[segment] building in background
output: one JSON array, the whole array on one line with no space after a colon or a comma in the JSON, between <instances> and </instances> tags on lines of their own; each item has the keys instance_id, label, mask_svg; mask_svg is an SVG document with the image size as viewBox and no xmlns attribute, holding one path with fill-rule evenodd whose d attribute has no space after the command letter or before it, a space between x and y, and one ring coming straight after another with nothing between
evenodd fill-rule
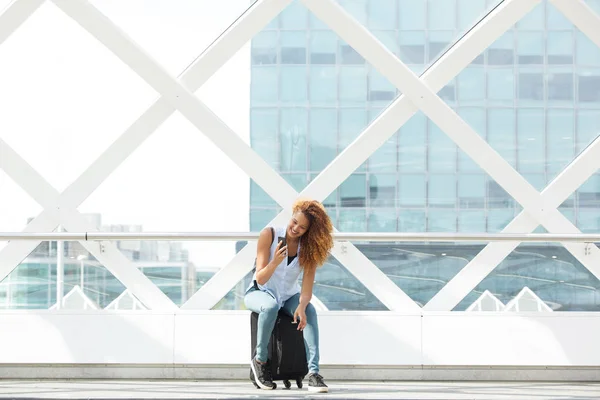
<instances>
[{"instance_id":1,"label":"building in background","mask_svg":"<svg viewBox=\"0 0 600 400\"><path fill-rule=\"evenodd\" d=\"M540 192L600 133L600 50L547 1L542 2L437 94L477 131L483 138ZM251 111L251 146L299 192L339 154L399 95L398 91L366 61L296 1L252 40ZM500 232L523 209L420 111L324 201L335 226L342 231L381 232ZM419 76L500 0L339 0L340 4L377 37ZM600 310L600 282L560 245L522 244L489 275L456 309L465 310L487 290L506 304L527 286L555 310ZM444 244L363 244L358 247L417 303L425 304L481 250L484 245ZM316 295L331 309L383 309L383 305L333 259L317 275ZM560 206L560 211L584 232L600 232L600 176L598 172ZM260 230L282 209L252 181L249 219L252 232ZM588 4L600 13L600 1L588 0Z\"/></svg>"},{"instance_id":2,"label":"building in background","mask_svg":"<svg viewBox=\"0 0 600 400\"><path fill-rule=\"evenodd\" d=\"M118 249L172 300L179 305L183 304L200 286L214 274L214 270L206 271L198 268L188 260L188 251L182 248L182 242L124 240L115 242ZM19 309L47 309L56 304L57 258L57 242L42 242L0 285L0 308ZM64 294L66 295L77 286L82 289L83 294L99 308L105 308L125 291L125 287L78 242L64 241ZM101 232L143 232L142 225L112 225L102 226L101 214L86 214L85 217L93 221L95 226L101 226Z\"/></svg>"}]
</instances>

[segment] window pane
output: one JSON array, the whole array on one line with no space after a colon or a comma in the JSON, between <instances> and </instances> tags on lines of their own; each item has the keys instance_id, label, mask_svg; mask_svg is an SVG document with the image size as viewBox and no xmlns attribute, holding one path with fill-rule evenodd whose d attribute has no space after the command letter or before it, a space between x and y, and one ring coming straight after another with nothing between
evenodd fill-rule
<instances>
[{"instance_id":1,"label":"window pane","mask_svg":"<svg viewBox=\"0 0 600 400\"><path fill-rule=\"evenodd\" d=\"M396 88L384 77L378 71L373 68L370 68L369 75L369 101L379 103L386 105L390 103L396 96Z\"/></svg>"},{"instance_id":2,"label":"window pane","mask_svg":"<svg viewBox=\"0 0 600 400\"><path fill-rule=\"evenodd\" d=\"M357 66L342 66L340 69L340 83L339 87L340 95L340 102L342 105L347 104L354 104L358 103L363 104L367 99L367 75L365 67Z\"/></svg>"},{"instance_id":3,"label":"window pane","mask_svg":"<svg viewBox=\"0 0 600 400\"><path fill-rule=\"evenodd\" d=\"M400 32L399 37L399 49L400 59L407 64L412 64L421 65L425 63L425 45L426 41L424 32Z\"/></svg>"},{"instance_id":4,"label":"window pane","mask_svg":"<svg viewBox=\"0 0 600 400\"><path fill-rule=\"evenodd\" d=\"M542 102L544 99L544 78L543 71L538 72L523 72L519 73L518 78L519 79L518 96L521 104L529 104L537 102Z\"/></svg>"},{"instance_id":5,"label":"window pane","mask_svg":"<svg viewBox=\"0 0 600 400\"><path fill-rule=\"evenodd\" d=\"M518 170L522 172L545 172L545 146L544 129L545 131L544 111L537 109L520 109L518 112L518 153Z\"/></svg>"},{"instance_id":6,"label":"window pane","mask_svg":"<svg viewBox=\"0 0 600 400\"><path fill-rule=\"evenodd\" d=\"M580 103L600 103L600 69L587 69L579 72L578 80L579 98Z\"/></svg>"},{"instance_id":7,"label":"window pane","mask_svg":"<svg viewBox=\"0 0 600 400\"><path fill-rule=\"evenodd\" d=\"M458 231L462 233L482 233L486 231L485 220L485 211L470 211L472 210L464 211L464 210L459 212Z\"/></svg>"},{"instance_id":8,"label":"window pane","mask_svg":"<svg viewBox=\"0 0 600 400\"><path fill-rule=\"evenodd\" d=\"M485 206L485 176L482 174L473 175L461 174L458 180L458 187L459 207L462 209L472 209L470 208L483 209Z\"/></svg>"},{"instance_id":9,"label":"window pane","mask_svg":"<svg viewBox=\"0 0 600 400\"><path fill-rule=\"evenodd\" d=\"M516 145L515 122L515 116L514 109L495 109L493 108L488 110L488 131L487 140L490 145L514 167L516 167L516 157L515 153Z\"/></svg>"},{"instance_id":10,"label":"window pane","mask_svg":"<svg viewBox=\"0 0 600 400\"><path fill-rule=\"evenodd\" d=\"M454 1L442 0L429 0L427 9L428 13L428 28L431 30L454 30L456 27L456 9Z\"/></svg>"},{"instance_id":11,"label":"window pane","mask_svg":"<svg viewBox=\"0 0 600 400\"><path fill-rule=\"evenodd\" d=\"M251 97L253 105L266 105L277 104L278 100L278 75L276 67L267 67L261 66L259 67L252 67L251 90Z\"/></svg>"},{"instance_id":12,"label":"window pane","mask_svg":"<svg viewBox=\"0 0 600 400\"><path fill-rule=\"evenodd\" d=\"M399 176L398 184L399 186L399 192L398 197L400 206L413 207L425 207L426 193L426 178L424 174L407 175L403 174Z\"/></svg>"},{"instance_id":13,"label":"window pane","mask_svg":"<svg viewBox=\"0 0 600 400\"><path fill-rule=\"evenodd\" d=\"M278 130L278 113L276 109L253 109L251 112L251 147L273 168L277 170L279 166L277 142Z\"/></svg>"},{"instance_id":14,"label":"window pane","mask_svg":"<svg viewBox=\"0 0 600 400\"><path fill-rule=\"evenodd\" d=\"M579 153L585 149L591 142L597 138L600 133L600 112L593 110L577 110L577 135L576 152Z\"/></svg>"},{"instance_id":15,"label":"window pane","mask_svg":"<svg viewBox=\"0 0 600 400\"><path fill-rule=\"evenodd\" d=\"M396 184L397 178L396 174L370 174L369 179L369 189L370 207L396 207L396 199L397 191Z\"/></svg>"},{"instance_id":16,"label":"window pane","mask_svg":"<svg viewBox=\"0 0 600 400\"><path fill-rule=\"evenodd\" d=\"M269 31L261 31L252 40L252 64L256 65L267 64L277 64L277 32Z\"/></svg>"},{"instance_id":17,"label":"window pane","mask_svg":"<svg viewBox=\"0 0 600 400\"><path fill-rule=\"evenodd\" d=\"M455 143L442 131L432 122L428 120L429 135L428 152L429 150L428 163L429 171L452 172L456 171L457 147Z\"/></svg>"},{"instance_id":18,"label":"window pane","mask_svg":"<svg viewBox=\"0 0 600 400\"><path fill-rule=\"evenodd\" d=\"M426 152L427 148L426 141L427 119L422 112L418 112L406 122L399 132L399 144L398 148L399 169L403 172L407 172L424 171L426 167Z\"/></svg>"},{"instance_id":19,"label":"window pane","mask_svg":"<svg viewBox=\"0 0 600 400\"><path fill-rule=\"evenodd\" d=\"M281 32L281 64L306 64L306 36L305 32Z\"/></svg>"},{"instance_id":20,"label":"window pane","mask_svg":"<svg viewBox=\"0 0 600 400\"><path fill-rule=\"evenodd\" d=\"M458 111L459 116L465 120L479 135L485 137L486 127L486 113L484 108L466 107L461 107ZM464 172L468 171L479 172L481 169L469 156L459 149L458 152L459 153L458 166L459 171Z\"/></svg>"},{"instance_id":21,"label":"window pane","mask_svg":"<svg viewBox=\"0 0 600 400\"><path fill-rule=\"evenodd\" d=\"M279 210L272 208L274 209L251 209L250 214L250 229L253 231L259 231L266 227L269 222L275 218Z\"/></svg>"},{"instance_id":22,"label":"window pane","mask_svg":"<svg viewBox=\"0 0 600 400\"><path fill-rule=\"evenodd\" d=\"M514 211L511 209L502 210L504 209L490 209L488 213L488 226L487 231L491 233L495 233L500 232L514 219Z\"/></svg>"},{"instance_id":23,"label":"window pane","mask_svg":"<svg viewBox=\"0 0 600 400\"><path fill-rule=\"evenodd\" d=\"M307 72L305 66L285 66L281 68L281 101L285 103L297 104L300 103L306 103L307 97Z\"/></svg>"},{"instance_id":24,"label":"window pane","mask_svg":"<svg viewBox=\"0 0 600 400\"><path fill-rule=\"evenodd\" d=\"M367 232L366 215L366 209L339 208L339 217L338 222L340 231L351 232Z\"/></svg>"},{"instance_id":25,"label":"window pane","mask_svg":"<svg viewBox=\"0 0 600 400\"><path fill-rule=\"evenodd\" d=\"M366 207L366 174L353 174L345 180L340 186L339 192L340 194L340 201L341 207Z\"/></svg>"},{"instance_id":26,"label":"window pane","mask_svg":"<svg viewBox=\"0 0 600 400\"><path fill-rule=\"evenodd\" d=\"M399 210L398 227L398 232L426 232L426 215L425 211L417 210L401 209Z\"/></svg>"},{"instance_id":27,"label":"window pane","mask_svg":"<svg viewBox=\"0 0 600 400\"><path fill-rule=\"evenodd\" d=\"M401 30L425 30L426 12L426 0L399 0L399 6L398 10L399 20L399 26Z\"/></svg>"},{"instance_id":28,"label":"window pane","mask_svg":"<svg viewBox=\"0 0 600 400\"><path fill-rule=\"evenodd\" d=\"M517 62L522 65L529 65L531 64L540 65L544 64L544 34L541 32L519 32L518 35L517 49L518 53L518 58Z\"/></svg>"},{"instance_id":29,"label":"window pane","mask_svg":"<svg viewBox=\"0 0 600 400\"><path fill-rule=\"evenodd\" d=\"M565 64L569 65L573 63L573 37L572 32L547 32L547 39L548 64Z\"/></svg>"},{"instance_id":30,"label":"window pane","mask_svg":"<svg viewBox=\"0 0 600 400\"><path fill-rule=\"evenodd\" d=\"M433 174L429 176L428 187L428 205L436 207L449 207L454 208L456 205L456 176L448 174Z\"/></svg>"},{"instance_id":31,"label":"window pane","mask_svg":"<svg viewBox=\"0 0 600 400\"><path fill-rule=\"evenodd\" d=\"M311 64L336 64L337 55L336 57L338 43L337 37L332 31L310 31L310 50Z\"/></svg>"},{"instance_id":32,"label":"window pane","mask_svg":"<svg viewBox=\"0 0 600 400\"><path fill-rule=\"evenodd\" d=\"M281 165L280 167L282 171L307 171L306 148L307 126L307 110L304 108L281 109L281 130L280 134L281 138L280 143Z\"/></svg>"},{"instance_id":33,"label":"window pane","mask_svg":"<svg viewBox=\"0 0 600 400\"><path fill-rule=\"evenodd\" d=\"M314 65L310 67L310 100L312 105L333 105L337 104L337 74L336 67L332 66L316 66Z\"/></svg>"},{"instance_id":34,"label":"window pane","mask_svg":"<svg viewBox=\"0 0 600 400\"><path fill-rule=\"evenodd\" d=\"M369 22L368 27L375 29L396 29L396 0L369 0L368 5Z\"/></svg>"},{"instance_id":35,"label":"window pane","mask_svg":"<svg viewBox=\"0 0 600 400\"><path fill-rule=\"evenodd\" d=\"M487 61L488 65L513 65L514 61L514 35L512 31L509 31L504 34L491 45L487 50Z\"/></svg>"},{"instance_id":36,"label":"window pane","mask_svg":"<svg viewBox=\"0 0 600 400\"><path fill-rule=\"evenodd\" d=\"M337 111L334 109L324 109L312 108L310 112L310 167L311 171L320 171L326 167L335 157L337 153Z\"/></svg>"},{"instance_id":37,"label":"window pane","mask_svg":"<svg viewBox=\"0 0 600 400\"><path fill-rule=\"evenodd\" d=\"M548 152L547 161L548 169L551 174L550 178L554 178L575 156L574 151L574 115L573 110L549 109L547 117L547 140Z\"/></svg>"},{"instance_id":38,"label":"window pane","mask_svg":"<svg viewBox=\"0 0 600 400\"><path fill-rule=\"evenodd\" d=\"M372 209L369 213L368 228L370 232L397 232L397 224L396 209Z\"/></svg>"},{"instance_id":39,"label":"window pane","mask_svg":"<svg viewBox=\"0 0 600 400\"><path fill-rule=\"evenodd\" d=\"M460 31L465 31L470 28L479 20L486 10L486 5L484 0L458 0L458 27Z\"/></svg>"},{"instance_id":40,"label":"window pane","mask_svg":"<svg viewBox=\"0 0 600 400\"><path fill-rule=\"evenodd\" d=\"M514 97L514 72L512 68L500 68L498 69L489 69L487 79L488 96L489 100L501 100L503 104L512 104Z\"/></svg>"},{"instance_id":41,"label":"window pane","mask_svg":"<svg viewBox=\"0 0 600 400\"><path fill-rule=\"evenodd\" d=\"M338 2L345 10L347 12L353 16L357 21L366 26L367 20L367 0L338 0Z\"/></svg>"},{"instance_id":42,"label":"window pane","mask_svg":"<svg viewBox=\"0 0 600 400\"><path fill-rule=\"evenodd\" d=\"M578 214L578 226L583 233L596 233L600 232L600 209L592 209L580 210Z\"/></svg>"},{"instance_id":43,"label":"window pane","mask_svg":"<svg viewBox=\"0 0 600 400\"><path fill-rule=\"evenodd\" d=\"M252 180L251 179L250 186L250 199L251 199L250 203L252 207L271 207L276 208L277 204L261 187Z\"/></svg>"},{"instance_id":44,"label":"window pane","mask_svg":"<svg viewBox=\"0 0 600 400\"><path fill-rule=\"evenodd\" d=\"M581 186L577 192L577 197L578 207L580 208L579 212L581 213L582 209L591 208L600 208L600 175L595 174L591 177ZM581 217L579 220L581 221Z\"/></svg>"},{"instance_id":45,"label":"window pane","mask_svg":"<svg viewBox=\"0 0 600 400\"><path fill-rule=\"evenodd\" d=\"M595 66L600 66L600 48L588 38L588 36L578 30L576 33L576 61L578 65Z\"/></svg>"},{"instance_id":46,"label":"window pane","mask_svg":"<svg viewBox=\"0 0 600 400\"><path fill-rule=\"evenodd\" d=\"M558 69L554 68L550 69L548 76L548 102L554 104L562 104L570 106L573 105L574 94L573 71L569 68L562 68Z\"/></svg>"},{"instance_id":47,"label":"window pane","mask_svg":"<svg viewBox=\"0 0 600 400\"><path fill-rule=\"evenodd\" d=\"M428 232L456 232L457 228L457 217L455 209L434 209L430 208L428 214Z\"/></svg>"},{"instance_id":48,"label":"window pane","mask_svg":"<svg viewBox=\"0 0 600 400\"><path fill-rule=\"evenodd\" d=\"M472 100L480 101L484 99L485 95L485 71L482 67L472 66L467 68L460 73L457 79L458 81L458 89L459 99L461 102L466 101L474 101Z\"/></svg>"}]
</instances>

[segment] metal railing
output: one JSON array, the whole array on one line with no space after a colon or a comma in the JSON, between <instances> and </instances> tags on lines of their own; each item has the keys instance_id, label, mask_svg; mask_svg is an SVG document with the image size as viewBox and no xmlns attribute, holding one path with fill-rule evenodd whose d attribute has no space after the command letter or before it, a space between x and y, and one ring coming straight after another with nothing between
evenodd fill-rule
<instances>
[{"instance_id":1,"label":"metal railing","mask_svg":"<svg viewBox=\"0 0 600 400\"><path fill-rule=\"evenodd\" d=\"M514 242L568 242L591 243L600 242L600 234L557 234L543 233L517 234L495 233L409 233L387 232L336 232L333 236L336 241L395 242L501 242L505 241ZM125 233L121 232L0 232L0 241L20 240L41 241L108 241L119 240L176 241L252 241L258 239L259 232L129 232Z\"/></svg>"}]
</instances>

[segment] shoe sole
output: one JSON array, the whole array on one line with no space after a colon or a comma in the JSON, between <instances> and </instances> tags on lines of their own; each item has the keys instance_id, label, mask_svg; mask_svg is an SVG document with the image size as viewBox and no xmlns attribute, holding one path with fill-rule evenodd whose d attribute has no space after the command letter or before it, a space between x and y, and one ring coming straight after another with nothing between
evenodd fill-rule
<instances>
[{"instance_id":1,"label":"shoe sole","mask_svg":"<svg viewBox=\"0 0 600 400\"><path fill-rule=\"evenodd\" d=\"M254 381L261 389L266 390L273 390L273 388L265 385L257 378L258 376L255 366L253 361L251 361L250 365L254 375Z\"/></svg>"},{"instance_id":2,"label":"shoe sole","mask_svg":"<svg viewBox=\"0 0 600 400\"><path fill-rule=\"evenodd\" d=\"M309 392L320 393L326 393L328 392L328 388L326 387L314 387L308 386L308 390Z\"/></svg>"}]
</instances>

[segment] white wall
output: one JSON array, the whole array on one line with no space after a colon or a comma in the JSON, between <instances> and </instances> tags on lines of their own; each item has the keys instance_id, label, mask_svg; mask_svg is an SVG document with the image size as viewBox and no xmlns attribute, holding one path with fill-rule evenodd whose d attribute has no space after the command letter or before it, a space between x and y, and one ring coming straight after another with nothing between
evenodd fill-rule
<instances>
[{"instance_id":1,"label":"white wall","mask_svg":"<svg viewBox=\"0 0 600 400\"><path fill-rule=\"evenodd\" d=\"M600 366L600 347L596 343L600 332L600 313L513 314L479 313L429 313L422 315L406 315L389 312L324 312L319 314L321 337L321 365L383 366ZM244 311L181 312L174 314L145 311L117 312L100 311L88 312L48 311L5 311L0 314L0 364L198 364L246 364L250 358L249 313Z\"/></svg>"}]
</instances>

